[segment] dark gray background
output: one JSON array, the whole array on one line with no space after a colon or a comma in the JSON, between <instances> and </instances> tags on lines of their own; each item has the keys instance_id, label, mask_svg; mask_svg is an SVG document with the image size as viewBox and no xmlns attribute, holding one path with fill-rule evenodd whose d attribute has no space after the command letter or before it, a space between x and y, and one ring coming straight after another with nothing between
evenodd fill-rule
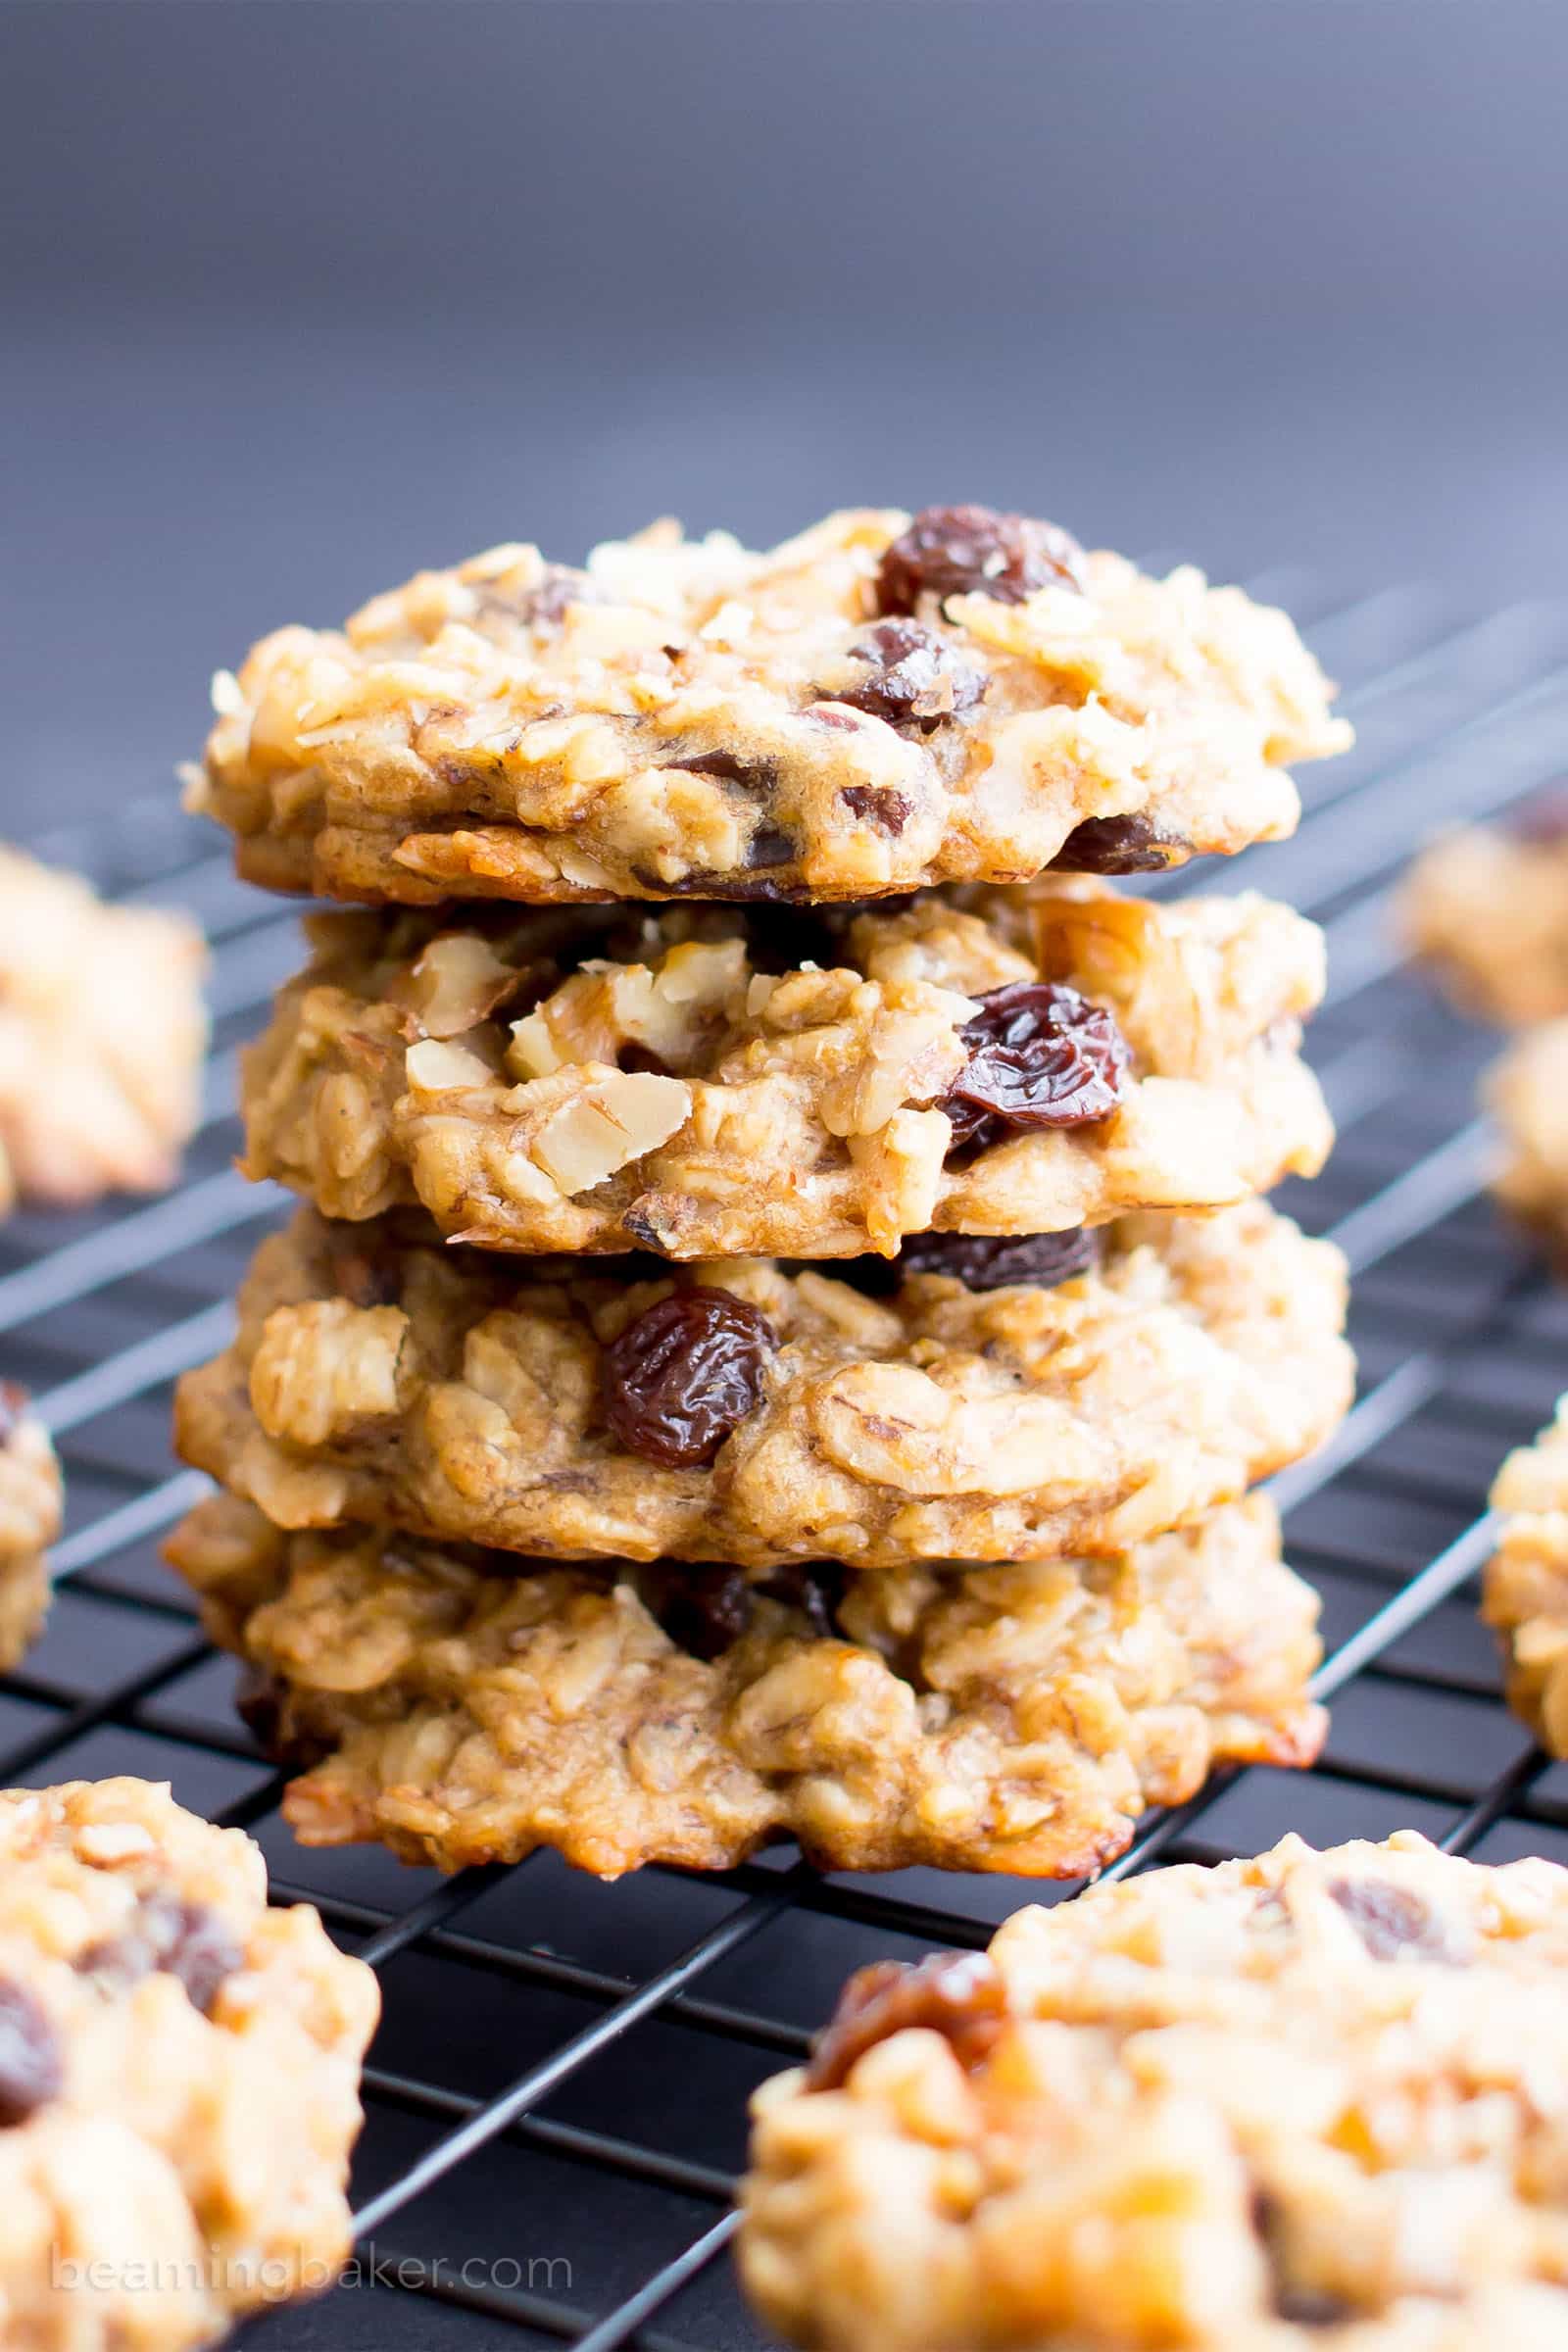
<instances>
[{"instance_id":1,"label":"dark gray background","mask_svg":"<svg viewBox=\"0 0 1568 2352\"><path fill-rule=\"evenodd\" d=\"M0 431L7 476L0 549L1 816L15 827L147 792L201 739L207 673L283 618L332 619L373 588L500 537L534 536L564 555L662 511L777 536L836 502L980 498L1055 514L1091 540L1194 553L1220 574L1298 559L1352 587L1441 569L1485 601L1558 587L1565 514L1564 90L1568 18L1555 0L50 0L0 9L0 279L5 308Z\"/></svg>"}]
</instances>

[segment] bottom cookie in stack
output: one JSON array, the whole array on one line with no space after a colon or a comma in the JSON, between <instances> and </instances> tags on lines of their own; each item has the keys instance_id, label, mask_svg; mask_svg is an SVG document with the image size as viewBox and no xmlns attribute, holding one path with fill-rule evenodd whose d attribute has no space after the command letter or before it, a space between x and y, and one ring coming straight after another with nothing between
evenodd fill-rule
<instances>
[{"instance_id":1,"label":"bottom cookie in stack","mask_svg":"<svg viewBox=\"0 0 1568 2352\"><path fill-rule=\"evenodd\" d=\"M1319 1656L1316 1595L1282 1562L1276 1514L1258 1495L1109 1558L857 1572L820 1564L751 1570L669 1564L526 1562L507 1553L350 1528L288 1535L247 1502L222 1494L200 1505L171 1540L168 1556L198 1593L208 1631L253 1670L246 1711L267 1746L308 1764L283 1808L307 1844L379 1840L407 1860L453 1869L549 1848L607 1878L653 1861L721 1869L787 1836L822 1868L872 1870L921 1864L1065 1879L1096 1871L1124 1849L1145 1807L1183 1801L1224 1763L1309 1764L1325 1730L1307 1684Z\"/></svg>"}]
</instances>

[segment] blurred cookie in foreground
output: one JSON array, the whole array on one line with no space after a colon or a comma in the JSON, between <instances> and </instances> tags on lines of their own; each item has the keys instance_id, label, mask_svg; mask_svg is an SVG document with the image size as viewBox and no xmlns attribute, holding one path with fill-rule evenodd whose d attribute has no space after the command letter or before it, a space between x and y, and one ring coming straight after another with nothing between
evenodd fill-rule
<instances>
[{"instance_id":1,"label":"blurred cookie in foreground","mask_svg":"<svg viewBox=\"0 0 1568 2352\"><path fill-rule=\"evenodd\" d=\"M207 1026L201 992L207 953L198 927L180 913L105 904L81 878L0 846L0 1208L21 1198L61 1204L84 1203L111 1190L154 1191L173 1181L181 1149L196 1124Z\"/></svg>"},{"instance_id":2,"label":"blurred cookie in foreground","mask_svg":"<svg viewBox=\"0 0 1568 2352\"><path fill-rule=\"evenodd\" d=\"M1307 1686L1319 1657L1316 1595L1281 1562L1278 1517L1259 1496L1112 1558L854 1573L820 1562L768 1572L667 1563L557 1563L359 1530L287 1535L246 1503L224 1495L202 1503L171 1540L168 1556L200 1596L207 1631L253 1669L244 1710L267 1749L309 1767L285 1794L284 1813L306 1844L378 1840L406 1859L451 1870L550 1847L607 1878L654 1861L718 1870L786 1836L822 1869L883 1870L919 1864L1054 1878L1089 1874L1123 1851L1145 1807L1184 1801L1223 1763L1309 1764L1326 1727Z\"/></svg>"},{"instance_id":3,"label":"blurred cookie in foreground","mask_svg":"<svg viewBox=\"0 0 1568 2352\"><path fill-rule=\"evenodd\" d=\"M1500 1150L1493 1186L1494 1196L1506 1212L1538 1238L1560 1266L1568 1266L1568 1020L1567 1016L1528 1030L1512 1043L1484 1080L1484 1093L1498 1132Z\"/></svg>"},{"instance_id":4,"label":"blurred cookie in foreground","mask_svg":"<svg viewBox=\"0 0 1568 2352\"><path fill-rule=\"evenodd\" d=\"M350 2248L347 2161L361 2123L358 2076L379 2002L372 1971L336 1950L312 1907L269 1908L264 1857L242 1831L212 1827L173 1804L167 1788L125 1778L0 1793L0 2299L4 2343L34 2352L182 2352L217 2341L243 2313L330 2285Z\"/></svg>"},{"instance_id":5,"label":"blurred cookie in foreground","mask_svg":"<svg viewBox=\"0 0 1568 2352\"><path fill-rule=\"evenodd\" d=\"M62 1477L54 1449L42 1422L30 1411L25 1392L18 1385L0 1378L0 1671L8 1671L18 1663L41 1628L47 1609L50 1586L46 1551L59 1534L62 1514Z\"/></svg>"},{"instance_id":6,"label":"blurred cookie in foreground","mask_svg":"<svg viewBox=\"0 0 1568 2352\"><path fill-rule=\"evenodd\" d=\"M1494 1551L1485 1570L1483 1611L1502 1643L1508 1700L1540 1740L1556 1756L1568 1756L1568 1399L1562 1399L1553 1421L1532 1445L1515 1449L1504 1461L1492 1490L1491 1502L1501 1521Z\"/></svg>"},{"instance_id":7,"label":"blurred cookie in foreground","mask_svg":"<svg viewBox=\"0 0 1568 2352\"><path fill-rule=\"evenodd\" d=\"M1317 1083L1299 1056L1301 1023L1323 994L1323 941L1315 924L1251 893L1159 905L1064 877L1027 889L952 892L855 909L475 907L316 916L311 965L281 992L269 1032L245 1056L246 1173L290 1183L327 1215L355 1220L417 1201L450 1236L495 1251L652 1250L676 1258L777 1254L818 1258L884 1250L930 1226L983 1234L1030 1234L1101 1223L1133 1209L1223 1207L1323 1164L1333 1133Z\"/></svg>"},{"instance_id":8,"label":"blurred cookie in foreground","mask_svg":"<svg viewBox=\"0 0 1568 2352\"><path fill-rule=\"evenodd\" d=\"M335 630L282 627L215 683L216 721L187 802L230 829L243 875L272 888L379 903L493 898L537 904L624 899L852 901L947 881L1020 881L1045 870L1148 871L1291 834L1300 808L1286 765L1348 749L1352 729L1329 710L1334 691L1287 616L1185 566L1158 580L1045 520L972 506L839 512L768 553L752 553L723 531L690 542L672 522L593 551L584 570L546 562L534 545L508 544L376 597Z\"/></svg>"},{"instance_id":9,"label":"blurred cookie in foreground","mask_svg":"<svg viewBox=\"0 0 1568 2352\"><path fill-rule=\"evenodd\" d=\"M912 1967L883 1962L855 1977L810 2061L759 2090L739 2251L743 2281L768 2325L819 2352L1486 2352L1502 2345L1546 2352L1568 2341L1568 1871L1534 1858L1486 1868L1405 1834L1316 1853L1293 1836L1259 1859L1158 1871L1008 1920L986 1952L948 1953Z\"/></svg>"},{"instance_id":10,"label":"blurred cookie in foreground","mask_svg":"<svg viewBox=\"0 0 1568 2352\"><path fill-rule=\"evenodd\" d=\"M1403 887L1398 910L1401 930L1409 952L1431 965L1461 1008L1503 1026L1520 1026L1568 1012L1568 783L1540 795L1503 826L1461 828L1439 837L1418 858Z\"/></svg>"}]
</instances>

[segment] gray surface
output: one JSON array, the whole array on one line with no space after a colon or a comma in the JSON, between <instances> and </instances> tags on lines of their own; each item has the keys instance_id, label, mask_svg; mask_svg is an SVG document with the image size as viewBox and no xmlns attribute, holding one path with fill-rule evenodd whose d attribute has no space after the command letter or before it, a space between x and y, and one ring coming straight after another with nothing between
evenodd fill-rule
<instances>
[{"instance_id":1,"label":"gray surface","mask_svg":"<svg viewBox=\"0 0 1568 2352\"><path fill-rule=\"evenodd\" d=\"M1055 514L1092 540L1193 554L1222 574L1297 560L1351 583L1438 573L1482 603L1556 589L1568 480L1560 108L1568 21L1551 0L549 0L39 3L0 9L0 440L8 473L0 546L0 690L8 724L0 821L21 829L155 789L202 735L207 673L282 618L326 619L416 566L504 536L534 535L563 555L664 510L767 538L841 501L976 496Z\"/></svg>"}]
</instances>

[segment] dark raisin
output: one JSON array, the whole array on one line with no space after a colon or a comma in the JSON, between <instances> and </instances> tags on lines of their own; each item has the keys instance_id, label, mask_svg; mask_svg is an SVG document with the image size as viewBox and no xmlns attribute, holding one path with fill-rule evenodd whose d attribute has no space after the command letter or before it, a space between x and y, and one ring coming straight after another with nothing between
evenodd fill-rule
<instances>
[{"instance_id":1,"label":"dark raisin","mask_svg":"<svg viewBox=\"0 0 1568 2352\"><path fill-rule=\"evenodd\" d=\"M20 1427L27 1401L27 1391L16 1382L0 1379L0 1448L8 1446Z\"/></svg>"},{"instance_id":2,"label":"dark raisin","mask_svg":"<svg viewBox=\"0 0 1568 2352\"><path fill-rule=\"evenodd\" d=\"M198 1903L179 1905L181 1929L161 1965L181 1983L193 2006L204 2015L209 2014L224 1982L242 1967L245 1953L236 1936L223 1920L208 1906Z\"/></svg>"},{"instance_id":3,"label":"dark raisin","mask_svg":"<svg viewBox=\"0 0 1568 2352\"><path fill-rule=\"evenodd\" d=\"M1005 1985L987 1953L949 1952L934 1955L919 1964L878 1963L858 1970L849 1980L830 2024L814 2038L806 2087L823 2091L840 2085L860 2057L882 2039L908 2028L928 2028L946 2035L964 2066L979 2064L996 2040L1006 2006Z\"/></svg>"},{"instance_id":4,"label":"dark raisin","mask_svg":"<svg viewBox=\"0 0 1568 2352\"><path fill-rule=\"evenodd\" d=\"M970 1060L938 1105L952 1121L954 1147L990 1145L1009 1133L1041 1128L1071 1128L1107 1119L1118 1108L1129 1063L1129 1051L1112 1014L1062 983L1018 981L981 998L981 1009L959 1032Z\"/></svg>"},{"instance_id":5,"label":"dark raisin","mask_svg":"<svg viewBox=\"0 0 1568 2352\"><path fill-rule=\"evenodd\" d=\"M770 760L745 760L724 750L713 750L669 762L670 766L682 772L692 773L734 784L750 794L761 794L771 790L777 781L777 764Z\"/></svg>"},{"instance_id":6,"label":"dark raisin","mask_svg":"<svg viewBox=\"0 0 1568 2352\"><path fill-rule=\"evenodd\" d=\"M1461 1956L1452 1946L1445 1925L1420 1895L1378 1879L1353 1879L1333 1882L1327 1891L1349 1919L1369 1954L1378 1961L1391 1962L1406 1957L1447 1965L1455 1965Z\"/></svg>"},{"instance_id":7,"label":"dark raisin","mask_svg":"<svg viewBox=\"0 0 1568 2352\"><path fill-rule=\"evenodd\" d=\"M662 1251L669 1238L669 1231L656 1222L654 1218L642 1209L634 1207L624 1211L620 1220L622 1229L634 1244L652 1253L658 1254Z\"/></svg>"},{"instance_id":8,"label":"dark raisin","mask_svg":"<svg viewBox=\"0 0 1568 2352\"><path fill-rule=\"evenodd\" d=\"M0 1978L0 2127L19 2126L49 2101L59 2096L64 2086L64 2066L60 2043L50 2020L30 1992L12 1981Z\"/></svg>"},{"instance_id":9,"label":"dark raisin","mask_svg":"<svg viewBox=\"0 0 1568 2352\"><path fill-rule=\"evenodd\" d=\"M1252 2225L1261 2241L1275 2282L1272 2307L1279 2318L1308 2328L1336 2325L1350 2317L1352 2308L1344 2298L1330 2291L1291 2284L1282 2277L1282 2213L1277 2199L1268 2189L1258 2188L1252 2194Z\"/></svg>"},{"instance_id":10,"label":"dark raisin","mask_svg":"<svg viewBox=\"0 0 1568 2352\"><path fill-rule=\"evenodd\" d=\"M1509 831L1516 840L1528 846L1552 847L1568 840L1568 783L1560 779L1533 794L1509 819Z\"/></svg>"},{"instance_id":11,"label":"dark raisin","mask_svg":"<svg viewBox=\"0 0 1568 2352\"><path fill-rule=\"evenodd\" d=\"M1051 523L972 505L929 508L920 513L885 552L878 574L877 603L882 614L913 613L924 596L942 600L960 593L981 592L1002 603L1018 604L1049 583L1082 592L1086 584L1083 550L1069 533Z\"/></svg>"},{"instance_id":12,"label":"dark raisin","mask_svg":"<svg viewBox=\"0 0 1568 2352\"><path fill-rule=\"evenodd\" d=\"M912 733L929 734L946 721L973 709L985 696L989 682L986 671L963 657L953 640L912 619L893 618L878 623L850 649L853 657L869 664L866 677L833 698Z\"/></svg>"},{"instance_id":13,"label":"dark raisin","mask_svg":"<svg viewBox=\"0 0 1568 2352\"><path fill-rule=\"evenodd\" d=\"M744 880L732 869L725 870L698 868L676 882L667 882L653 874L637 876L650 884L661 899L794 906L809 897L804 885L760 878Z\"/></svg>"},{"instance_id":14,"label":"dark raisin","mask_svg":"<svg viewBox=\"0 0 1568 2352\"><path fill-rule=\"evenodd\" d=\"M596 600L590 576L568 566L548 564L541 580L529 589L511 593L495 585L480 587L477 592L477 614L482 618L501 618L548 633L558 633L570 607Z\"/></svg>"},{"instance_id":15,"label":"dark raisin","mask_svg":"<svg viewBox=\"0 0 1568 2352\"><path fill-rule=\"evenodd\" d=\"M648 1576L647 1583L654 1614L672 1642L704 1662L716 1659L749 1630L752 1613L751 1593L745 1576L738 1568L670 1563L667 1569Z\"/></svg>"},{"instance_id":16,"label":"dark raisin","mask_svg":"<svg viewBox=\"0 0 1568 2352\"><path fill-rule=\"evenodd\" d=\"M616 1054L616 1066L624 1072L668 1075L668 1065L662 1056L640 1044L629 1041L621 1045Z\"/></svg>"},{"instance_id":17,"label":"dark raisin","mask_svg":"<svg viewBox=\"0 0 1568 2352\"><path fill-rule=\"evenodd\" d=\"M756 1582L753 1589L805 1615L814 1635L826 1639L838 1638L837 1611L843 1596L844 1577L842 1569L833 1562L789 1563Z\"/></svg>"},{"instance_id":18,"label":"dark raisin","mask_svg":"<svg viewBox=\"0 0 1568 2352\"><path fill-rule=\"evenodd\" d=\"M143 1894L130 1922L118 1936L95 1942L79 1952L74 1965L79 1973L93 1977L105 1992L126 1991L151 1973L168 1973L179 1980L195 2009L208 2014L223 1982L242 1965L243 1951L235 1936L219 1915L204 1903L187 1903L166 1891Z\"/></svg>"},{"instance_id":19,"label":"dark raisin","mask_svg":"<svg viewBox=\"0 0 1568 2352\"><path fill-rule=\"evenodd\" d=\"M380 1250L354 1227L340 1227L330 1231L328 1243L328 1266L334 1292L362 1309L397 1303L402 1291L398 1261L393 1252Z\"/></svg>"},{"instance_id":20,"label":"dark raisin","mask_svg":"<svg viewBox=\"0 0 1568 2352\"><path fill-rule=\"evenodd\" d=\"M839 797L853 813L863 818L894 839L901 835L911 811L911 804L906 796L894 790L867 786L851 786L843 789Z\"/></svg>"},{"instance_id":21,"label":"dark raisin","mask_svg":"<svg viewBox=\"0 0 1568 2352\"><path fill-rule=\"evenodd\" d=\"M799 846L793 836L778 826L763 822L756 827L747 845L746 863L749 868L768 868L789 864L795 861L799 854Z\"/></svg>"},{"instance_id":22,"label":"dark raisin","mask_svg":"<svg viewBox=\"0 0 1568 2352\"><path fill-rule=\"evenodd\" d=\"M322 1760L328 1751L328 1742L305 1735L294 1722L292 1696L285 1682L253 1665L244 1666L237 1681L234 1699L235 1708L263 1754L275 1763L306 1770Z\"/></svg>"},{"instance_id":23,"label":"dark raisin","mask_svg":"<svg viewBox=\"0 0 1568 2352\"><path fill-rule=\"evenodd\" d=\"M1072 830L1052 863L1053 870L1112 875L1163 870L1191 847L1181 836L1159 831L1146 815L1136 813L1086 819Z\"/></svg>"},{"instance_id":24,"label":"dark raisin","mask_svg":"<svg viewBox=\"0 0 1568 2352\"><path fill-rule=\"evenodd\" d=\"M773 975L788 973L810 961L830 970L846 964L844 909L829 906L816 908L790 906L759 906L746 917L748 954L754 969Z\"/></svg>"},{"instance_id":25,"label":"dark raisin","mask_svg":"<svg viewBox=\"0 0 1568 2352\"><path fill-rule=\"evenodd\" d=\"M1345 2298L1330 2291L1301 2287L1281 2286L1275 2296L1274 2309L1281 2320L1303 2328L1314 2328L1339 2326L1353 2316L1353 2306Z\"/></svg>"},{"instance_id":26,"label":"dark raisin","mask_svg":"<svg viewBox=\"0 0 1568 2352\"><path fill-rule=\"evenodd\" d=\"M758 1307L724 1291L701 1286L671 1294L637 1316L605 1351L603 1374L605 1411L612 1432L625 1447L662 1466L687 1469L710 1462L729 1433L755 1409L760 1396L767 1358L778 1344L774 1329Z\"/></svg>"},{"instance_id":27,"label":"dark raisin","mask_svg":"<svg viewBox=\"0 0 1568 2352\"><path fill-rule=\"evenodd\" d=\"M874 1254L834 1261L829 1268L801 1261L808 1269L842 1283L865 1297L883 1298L895 1296L902 1282L904 1270L901 1260ZM789 1270L796 1270L792 1261Z\"/></svg>"},{"instance_id":28,"label":"dark raisin","mask_svg":"<svg viewBox=\"0 0 1568 2352\"><path fill-rule=\"evenodd\" d=\"M903 1244L897 1264L902 1273L943 1275L958 1280L971 1291L988 1292L1014 1285L1052 1287L1092 1269L1100 1257L1097 1232L1082 1228L1030 1236L989 1238L933 1232L911 1237Z\"/></svg>"}]
</instances>

